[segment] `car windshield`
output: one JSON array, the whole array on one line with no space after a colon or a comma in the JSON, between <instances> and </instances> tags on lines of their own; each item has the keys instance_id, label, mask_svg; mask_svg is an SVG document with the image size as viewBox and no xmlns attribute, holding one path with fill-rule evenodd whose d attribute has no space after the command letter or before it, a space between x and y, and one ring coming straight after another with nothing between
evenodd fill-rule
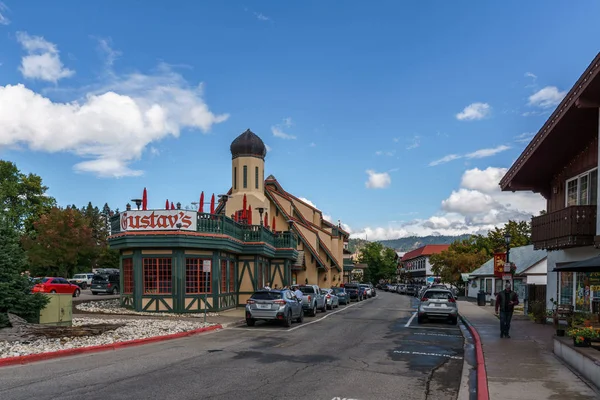
<instances>
[{"instance_id":1,"label":"car windshield","mask_svg":"<svg viewBox=\"0 0 600 400\"><path fill-rule=\"evenodd\" d=\"M446 300L452 298L452 294L446 291L427 291L424 295L423 297L430 299L435 299Z\"/></svg>"},{"instance_id":2,"label":"car windshield","mask_svg":"<svg viewBox=\"0 0 600 400\"><path fill-rule=\"evenodd\" d=\"M76 274L78 275L74 275L74 279L86 279L87 277L86 275L80 274Z\"/></svg>"},{"instance_id":3,"label":"car windshield","mask_svg":"<svg viewBox=\"0 0 600 400\"><path fill-rule=\"evenodd\" d=\"M257 292L252 295L251 298L255 300L277 300L282 298L282 293L280 292L272 292L274 291L269 292L265 291L266 292Z\"/></svg>"}]
</instances>

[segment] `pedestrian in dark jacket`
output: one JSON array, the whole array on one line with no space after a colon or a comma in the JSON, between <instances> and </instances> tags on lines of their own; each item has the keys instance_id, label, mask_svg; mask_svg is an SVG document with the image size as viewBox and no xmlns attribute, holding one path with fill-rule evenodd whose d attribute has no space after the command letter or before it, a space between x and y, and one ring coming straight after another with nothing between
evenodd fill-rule
<instances>
[{"instance_id":1,"label":"pedestrian in dark jacket","mask_svg":"<svg viewBox=\"0 0 600 400\"><path fill-rule=\"evenodd\" d=\"M511 286L510 281L507 281L505 285L505 289L496 295L495 312L497 316L500 309L500 337L510 338L509 331L512 317L515 306L519 304L518 296L515 292L511 290Z\"/></svg>"}]
</instances>

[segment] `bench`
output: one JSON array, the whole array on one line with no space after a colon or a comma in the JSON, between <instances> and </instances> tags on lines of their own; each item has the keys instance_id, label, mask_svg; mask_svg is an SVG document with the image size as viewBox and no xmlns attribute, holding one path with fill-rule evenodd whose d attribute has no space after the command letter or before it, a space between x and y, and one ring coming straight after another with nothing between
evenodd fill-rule
<instances>
[{"instance_id":1,"label":"bench","mask_svg":"<svg viewBox=\"0 0 600 400\"><path fill-rule=\"evenodd\" d=\"M565 304L559 304L554 310L554 317L556 321L556 323L560 323L561 320L566 321L568 326L569 324L569 319L573 318L574 312L574 307L573 305Z\"/></svg>"}]
</instances>

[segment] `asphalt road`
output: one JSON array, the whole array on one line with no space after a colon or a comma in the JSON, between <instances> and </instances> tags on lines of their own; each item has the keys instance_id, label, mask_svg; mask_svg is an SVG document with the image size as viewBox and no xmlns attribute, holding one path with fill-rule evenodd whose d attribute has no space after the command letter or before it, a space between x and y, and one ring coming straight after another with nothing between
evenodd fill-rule
<instances>
[{"instance_id":1,"label":"asphalt road","mask_svg":"<svg viewBox=\"0 0 600 400\"><path fill-rule=\"evenodd\" d=\"M433 323L420 326L411 318L415 299L395 294L379 293L377 297L304 320L303 324L294 324L289 329L259 322L254 328L239 327L193 337L107 352L77 356L0 369L0 400L37 399L171 399L332 399L432 399L436 400L455 399L459 389L463 360L463 342L459 328L445 323Z\"/></svg>"},{"instance_id":2,"label":"asphalt road","mask_svg":"<svg viewBox=\"0 0 600 400\"><path fill-rule=\"evenodd\" d=\"M118 295L102 294L92 295L92 294L90 289L81 290L81 292L80 297L74 298L74 300L79 301L101 300L105 300L119 298L121 297Z\"/></svg>"}]
</instances>

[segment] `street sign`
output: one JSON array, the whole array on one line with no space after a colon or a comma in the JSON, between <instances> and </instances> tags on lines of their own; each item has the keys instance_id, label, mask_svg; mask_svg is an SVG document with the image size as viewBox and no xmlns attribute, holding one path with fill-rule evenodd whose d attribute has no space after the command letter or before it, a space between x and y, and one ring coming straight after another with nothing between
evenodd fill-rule
<instances>
[{"instance_id":1,"label":"street sign","mask_svg":"<svg viewBox=\"0 0 600 400\"><path fill-rule=\"evenodd\" d=\"M210 272L211 272L211 260L203 260L203 272L207 273Z\"/></svg>"}]
</instances>

